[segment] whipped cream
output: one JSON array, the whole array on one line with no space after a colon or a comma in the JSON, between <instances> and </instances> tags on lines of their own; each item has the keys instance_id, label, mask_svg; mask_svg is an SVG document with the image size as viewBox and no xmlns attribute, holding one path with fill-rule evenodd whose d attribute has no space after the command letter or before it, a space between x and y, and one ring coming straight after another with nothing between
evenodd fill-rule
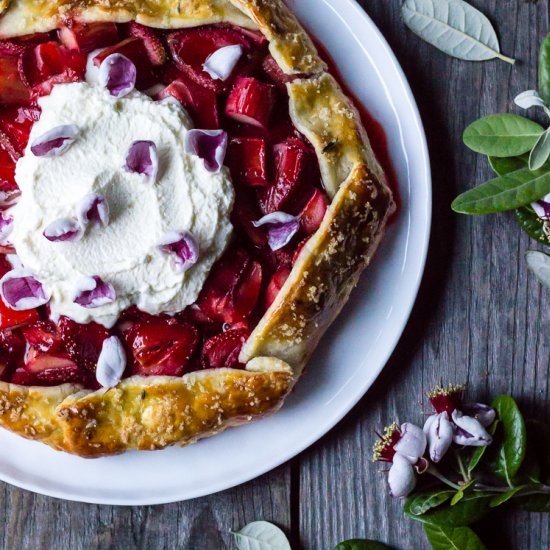
<instances>
[{"instance_id":1,"label":"whipped cream","mask_svg":"<svg viewBox=\"0 0 550 550\"><path fill-rule=\"evenodd\" d=\"M137 90L119 100L99 86L85 83L55 85L50 95L38 100L43 113L32 129L28 147L16 168L16 180L22 192L20 201L10 212L15 219L10 237L25 268L32 270L51 294L51 318L65 315L80 323L94 321L109 327L113 325L122 311L131 305L151 314L178 312L195 302L213 264L224 251L233 230L229 220L235 193L226 167L218 173L209 173L200 158L186 154L184 148L185 133L193 127L184 110L176 102L156 102ZM103 194L109 204L110 222L105 228L98 223L90 224L80 240L51 242L43 236L44 229L55 220L77 216L78 203L89 193ZM174 231L189 231L198 242L200 253L197 263L182 273L172 256L161 253L157 246L164 234ZM59 156L51 158L33 156L29 144L51 129L64 124L75 124L79 129L79 135L69 149ZM138 140L149 140L156 144L159 156L159 171L154 184L146 176L124 170L126 154L131 144ZM95 275L114 286L116 295L115 301L95 308L85 308L73 302L80 280Z\"/></svg>"}]
</instances>

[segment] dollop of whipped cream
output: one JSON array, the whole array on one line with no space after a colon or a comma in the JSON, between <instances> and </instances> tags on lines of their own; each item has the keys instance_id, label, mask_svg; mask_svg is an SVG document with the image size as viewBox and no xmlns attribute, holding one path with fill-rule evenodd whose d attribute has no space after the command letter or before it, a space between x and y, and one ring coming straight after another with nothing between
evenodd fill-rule
<instances>
[{"instance_id":1,"label":"dollop of whipped cream","mask_svg":"<svg viewBox=\"0 0 550 550\"><path fill-rule=\"evenodd\" d=\"M207 172L202 159L184 152L185 135L192 125L184 110L174 102L156 102L136 90L120 100L99 86L85 83L55 85L51 94L38 100L43 113L32 129L28 148L16 165L16 180L22 192L20 201L10 212L15 219L10 237L25 268L33 271L51 294L51 318L65 315L80 323L94 321L109 327L113 325L122 311L133 304L147 313L175 313L195 302L213 264L224 251L233 229L229 220L235 193L226 167L218 173ZM44 229L55 220L75 217L79 202L90 193L102 195L108 201L109 221L107 227L97 222L87 226L83 237L77 240L52 242L43 236ZM188 231L196 238L200 250L198 260L190 269L183 271L172 256L162 253L157 246L166 233ZM30 143L53 128L72 123L80 130L69 150L56 157L37 157L30 150ZM159 164L156 180L152 183L145 175L124 170L126 155L132 143L139 140L153 141L157 147ZM83 279L95 276L115 287L116 299L99 307L87 308L74 303L75 293Z\"/></svg>"}]
</instances>

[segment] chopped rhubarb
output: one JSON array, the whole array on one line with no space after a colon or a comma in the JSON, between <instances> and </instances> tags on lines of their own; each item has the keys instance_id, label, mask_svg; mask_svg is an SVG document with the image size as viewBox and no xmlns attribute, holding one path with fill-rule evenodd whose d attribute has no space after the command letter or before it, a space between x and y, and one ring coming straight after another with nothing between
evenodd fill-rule
<instances>
[{"instance_id":1,"label":"chopped rhubarb","mask_svg":"<svg viewBox=\"0 0 550 550\"><path fill-rule=\"evenodd\" d=\"M240 77L236 79L235 84L228 97L225 109L225 114L238 122L255 126L264 130L268 128L272 112L275 105L276 95L274 86L263 83L256 79L251 77Z\"/></svg>"},{"instance_id":2,"label":"chopped rhubarb","mask_svg":"<svg viewBox=\"0 0 550 550\"><path fill-rule=\"evenodd\" d=\"M297 76L286 75L283 71L272 56L268 54L264 59L262 63L262 68L264 72L271 81L282 91L286 92L286 84L293 81Z\"/></svg>"},{"instance_id":3,"label":"chopped rhubarb","mask_svg":"<svg viewBox=\"0 0 550 550\"><path fill-rule=\"evenodd\" d=\"M8 105L17 104L24 104L29 102L31 98L31 93L25 82L22 78L19 71L19 60L17 56L3 55L0 58L0 104Z\"/></svg>"},{"instance_id":4,"label":"chopped rhubarb","mask_svg":"<svg viewBox=\"0 0 550 550\"><path fill-rule=\"evenodd\" d=\"M268 285L266 292L266 307L270 307L273 302L281 289L288 278L290 274L290 269L282 267L272 277Z\"/></svg>"},{"instance_id":5,"label":"chopped rhubarb","mask_svg":"<svg viewBox=\"0 0 550 550\"><path fill-rule=\"evenodd\" d=\"M187 111L194 123L196 127L206 129L219 129L219 120L216 94L211 90L201 86L189 78L182 75L182 77L168 85L165 89L160 92L157 99L162 99L168 97L173 97L179 101Z\"/></svg>"},{"instance_id":6,"label":"chopped rhubarb","mask_svg":"<svg viewBox=\"0 0 550 550\"><path fill-rule=\"evenodd\" d=\"M26 46L22 44L18 44L13 41L9 40L0 40L0 56L12 56L17 57L21 55L25 50Z\"/></svg>"},{"instance_id":7,"label":"chopped rhubarb","mask_svg":"<svg viewBox=\"0 0 550 550\"><path fill-rule=\"evenodd\" d=\"M130 22L128 25L128 32L131 37L138 38L142 40L150 63L154 66L162 66L167 60L167 54L161 40L153 29L144 26L136 22Z\"/></svg>"},{"instance_id":8,"label":"chopped rhubarb","mask_svg":"<svg viewBox=\"0 0 550 550\"><path fill-rule=\"evenodd\" d=\"M145 322L133 325L125 334L125 338L134 358L132 373L142 375L156 375L179 376L184 373L190 362L198 341L198 331L191 325L187 323L179 323L175 321L157 317Z\"/></svg>"},{"instance_id":9,"label":"chopped rhubarb","mask_svg":"<svg viewBox=\"0 0 550 550\"><path fill-rule=\"evenodd\" d=\"M301 224L303 230L310 235L317 231L322 222L327 209L328 200L324 193L317 189L315 189L313 194L302 211L299 216Z\"/></svg>"},{"instance_id":10,"label":"chopped rhubarb","mask_svg":"<svg viewBox=\"0 0 550 550\"><path fill-rule=\"evenodd\" d=\"M266 144L264 139L258 138L233 138L230 142L228 150L228 164L230 168L233 181L246 184L246 185L263 187L269 185L268 176Z\"/></svg>"},{"instance_id":11,"label":"chopped rhubarb","mask_svg":"<svg viewBox=\"0 0 550 550\"><path fill-rule=\"evenodd\" d=\"M118 30L116 24L111 22L86 23L70 22L70 24L60 28L58 32L60 42L65 46L70 49L85 53L88 53L96 49L103 48L111 45L118 40Z\"/></svg>"},{"instance_id":12,"label":"chopped rhubarb","mask_svg":"<svg viewBox=\"0 0 550 550\"><path fill-rule=\"evenodd\" d=\"M223 322L232 323L246 319L256 306L259 296L262 279L262 269L259 263L252 260L244 250L240 249L230 251L214 266L202 290L197 302L202 311L212 319Z\"/></svg>"},{"instance_id":13,"label":"chopped rhubarb","mask_svg":"<svg viewBox=\"0 0 550 550\"><path fill-rule=\"evenodd\" d=\"M231 329L216 335L208 339L204 344L201 359L202 367L206 369L215 368L235 368L239 366L239 355L243 345L249 334L248 330L244 329Z\"/></svg>"}]
</instances>

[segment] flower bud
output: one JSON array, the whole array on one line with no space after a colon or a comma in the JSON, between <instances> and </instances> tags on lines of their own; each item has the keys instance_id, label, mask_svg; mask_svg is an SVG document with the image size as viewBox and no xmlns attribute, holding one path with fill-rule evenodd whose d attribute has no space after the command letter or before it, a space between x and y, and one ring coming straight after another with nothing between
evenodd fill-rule
<instances>
[{"instance_id":1,"label":"flower bud","mask_svg":"<svg viewBox=\"0 0 550 550\"><path fill-rule=\"evenodd\" d=\"M436 463L442 459L453 441L453 427L448 417L447 411L442 413L431 415L426 421L424 428L424 432L427 436L429 447L430 458Z\"/></svg>"},{"instance_id":2,"label":"flower bud","mask_svg":"<svg viewBox=\"0 0 550 550\"><path fill-rule=\"evenodd\" d=\"M463 415L461 411L455 410L452 414L452 420L456 426L453 440L457 445L472 446L486 446L492 443L492 438L479 421L472 417Z\"/></svg>"},{"instance_id":3,"label":"flower bud","mask_svg":"<svg viewBox=\"0 0 550 550\"><path fill-rule=\"evenodd\" d=\"M479 403L465 403L462 408L462 412L467 415L473 417L481 423L484 427L488 427L492 424L496 417L496 412L494 409L487 405Z\"/></svg>"},{"instance_id":4,"label":"flower bud","mask_svg":"<svg viewBox=\"0 0 550 550\"><path fill-rule=\"evenodd\" d=\"M405 423L401 425L401 436L399 440L393 447L395 452L406 458L411 464L415 464L424 453L427 445L427 440L425 435L421 428L411 423Z\"/></svg>"},{"instance_id":5,"label":"flower bud","mask_svg":"<svg viewBox=\"0 0 550 550\"><path fill-rule=\"evenodd\" d=\"M396 453L393 459L393 463L388 474L388 482L390 489L390 496L399 498L407 496L414 488L416 484L416 476L413 467L408 459L400 454Z\"/></svg>"}]
</instances>

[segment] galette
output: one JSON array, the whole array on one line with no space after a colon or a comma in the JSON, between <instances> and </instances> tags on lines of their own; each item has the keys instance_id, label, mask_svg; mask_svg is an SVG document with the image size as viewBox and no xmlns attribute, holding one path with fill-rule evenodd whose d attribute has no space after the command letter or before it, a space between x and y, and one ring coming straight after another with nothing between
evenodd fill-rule
<instances>
[{"instance_id":1,"label":"galette","mask_svg":"<svg viewBox=\"0 0 550 550\"><path fill-rule=\"evenodd\" d=\"M395 206L386 171L376 157L357 107L339 84L314 43L282 0L0 0L0 426L59 450L90 457L184 445L279 409L332 320L338 315L379 244Z\"/></svg>"}]
</instances>

